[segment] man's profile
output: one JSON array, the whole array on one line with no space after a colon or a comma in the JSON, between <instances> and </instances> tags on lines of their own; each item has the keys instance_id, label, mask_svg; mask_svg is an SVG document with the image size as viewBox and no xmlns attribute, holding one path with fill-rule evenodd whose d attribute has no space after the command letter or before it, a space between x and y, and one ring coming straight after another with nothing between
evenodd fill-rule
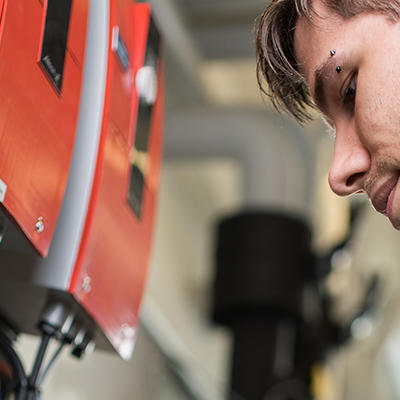
<instances>
[{"instance_id":1,"label":"man's profile","mask_svg":"<svg viewBox=\"0 0 400 400\"><path fill-rule=\"evenodd\" d=\"M362 191L366 193L377 211L387 215L395 229L400 229L400 4L399 0L273 0L259 20L256 42L259 80L261 86L271 98L276 108L286 111L302 123L310 119L310 107L319 110L336 132L333 162L329 174L329 182L333 191L342 196Z\"/></svg>"}]
</instances>

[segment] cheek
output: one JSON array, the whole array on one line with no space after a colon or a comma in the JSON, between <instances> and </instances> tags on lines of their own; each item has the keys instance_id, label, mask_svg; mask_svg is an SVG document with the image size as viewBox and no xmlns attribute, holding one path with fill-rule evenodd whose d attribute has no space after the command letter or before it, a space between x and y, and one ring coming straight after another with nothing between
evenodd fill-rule
<instances>
[{"instance_id":1,"label":"cheek","mask_svg":"<svg viewBox=\"0 0 400 400\"><path fill-rule=\"evenodd\" d=\"M375 76L367 81L367 84L360 85L360 89L358 93L359 97L359 102L357 105L359 113L358 114L362 119L362 123L371 130L378 132L383 129L388 130L394 130L399 132L400 124L400 89L399 80L394 78L388 70L387 73L381 74L378 78ZM384 75L387 79L381 79Z\"/></svg>"},{"instance_id":2,"label":"cheek","mask_svg":"<svg viewBox=\"0 0 400 400\"><path fill-rule=\"evenodd\" d=\"M376 63L372 65L370 69L371 72L366 86L368 90L368 96L371 102L371 112L383 115L392 122L395 122L399 120L400 108L400 76L399 69L394 66L398 63L388 62L385 63L376 58L372 61Z\"/></svg>"},{"instance_id":3,"label":"cheek","mask_svg":"<svg viewBox=\"0 0 400 400\"><path fill-rule=\"evenodd\" d=\"M363 144L367 147L372 157L377 160L383 158L396 160L396 165L400 164L400 102L396 92L395 87L375 85L369 93L366 92L360 104L359 112L356 113L356 121Z\"/></svg>"}]
</instances>

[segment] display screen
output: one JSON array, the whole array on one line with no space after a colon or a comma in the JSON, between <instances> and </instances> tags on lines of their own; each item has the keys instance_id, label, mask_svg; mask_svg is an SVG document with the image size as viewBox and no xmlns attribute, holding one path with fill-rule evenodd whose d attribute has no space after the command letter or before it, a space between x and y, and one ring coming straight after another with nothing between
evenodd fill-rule
<instances>
[{"instance_id":1,"label":"display screen","mask_svg":"<svg viewBox=\"0 0 400 400\"><path fill-rule=\"evenodd\" d=\"M148 154L148 148L151 129L152 117L155 99L149 94L142 94L139 87L139 105L137 122L135 136L134 146L132 150L130 184L128 195L128 202L139 219L142 213L143 196L144 188L146 184L146 175L149 163ZM141 70L147 73L145 74L149 78L145 81L149 86L157 84L151 80L151 71L155 71L153 79L157 80L157 74L160 45L160 36L152 19L151 21L148 36L147 47L144 66ZM144 88L144 93L145 91L150 88ZM152 87L149 91L152 92Z\"/></svg>"},{"instance_id":2,"label":"display screen","mask_svg":"<svg viewBox=\"0 0 400 400\"><path fill-rule=\"evenodd\" d=\"M72 0L48 0L47 3L45 23L43 36L41 56L40 60L41 64L48 75L51 81L59 92L61 92L62 83L68 33L71 12Z\"/></svg>"}]
</instances>

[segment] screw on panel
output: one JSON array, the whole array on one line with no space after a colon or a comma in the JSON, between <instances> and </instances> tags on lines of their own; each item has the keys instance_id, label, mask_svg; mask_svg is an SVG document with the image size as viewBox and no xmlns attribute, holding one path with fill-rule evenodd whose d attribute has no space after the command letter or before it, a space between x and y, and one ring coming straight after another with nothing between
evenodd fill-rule
<instances>
[{"instance_id":1,"label":"screw on panel","mask_svg":"<svg viewBox=\"0 0 400 400\"><path fill-rule=\"evenodd\" d=\"M88 276L86 276L83 281L82 284L82 289L85 293L89 293L91 290L91 278Z\"/></svg>"},{"instance_id":2,"label":"screw on panel","mask_svg":"<svg viewBox=\"0 0 400 400\"><path fill-rule=\"evenodd\" d=\"M35 228L38 233L42 233L44 230L44 226L43 217L39 217L37 220L36 225L35 223Z\"/></svg>"}]
</instances>

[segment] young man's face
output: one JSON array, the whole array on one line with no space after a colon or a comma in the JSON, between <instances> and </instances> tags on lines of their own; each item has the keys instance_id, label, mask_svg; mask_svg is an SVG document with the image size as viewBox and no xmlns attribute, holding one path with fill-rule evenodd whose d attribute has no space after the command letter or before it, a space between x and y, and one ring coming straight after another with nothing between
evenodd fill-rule
<instances>
[{"instance_id":1,"label":"young man's face","mask_svg":"<svg viewBox=\"0 0 400 400\"><path fill-rule=\"evenodd\" d=\"M364 13L345 20L335 15L322 4L320 0L314 0L314 5L319 17L313 16L313 24L301 17L297 23L295 33L295 53L300 69L310 87L313 98L336 130L334 157L329 176L329 182L333 191L340 195L347 195L360 191L366 192L376 210L387 215L395 228L400 229L400 41L400 23L391 21L382 14Z\"/></svg>"}]
</instances>

